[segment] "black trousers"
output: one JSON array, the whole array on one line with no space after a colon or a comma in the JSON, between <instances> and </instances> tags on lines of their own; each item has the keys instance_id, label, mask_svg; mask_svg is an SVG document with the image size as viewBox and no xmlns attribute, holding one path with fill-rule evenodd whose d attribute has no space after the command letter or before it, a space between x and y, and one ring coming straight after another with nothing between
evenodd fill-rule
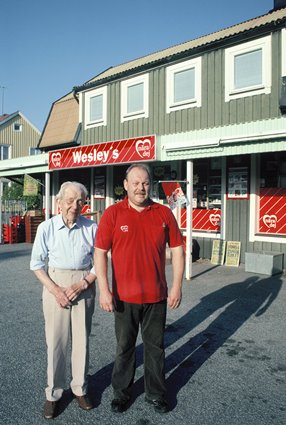
<instances>
[{"instance_id":1,"label":"black trousers","mask_svg":"<svg viewBox=\"0 0 286 425\"><path fill-rule=\"evenodd\" d=\"M120 301L116 301L115 310L115 331L117 342L117 346L115 362L112 375L112 384L115 398L122 398L126 400L130 399L130 390L134 380L136 365L135 351L136 341L140 325L144 349L144 373L145 393L147 398L154 399L164 399L166 395L165 372L165 364L164 333L166 321L166 300L160 302L151 304L133 304Z\"/></svg>"}]
</instances>

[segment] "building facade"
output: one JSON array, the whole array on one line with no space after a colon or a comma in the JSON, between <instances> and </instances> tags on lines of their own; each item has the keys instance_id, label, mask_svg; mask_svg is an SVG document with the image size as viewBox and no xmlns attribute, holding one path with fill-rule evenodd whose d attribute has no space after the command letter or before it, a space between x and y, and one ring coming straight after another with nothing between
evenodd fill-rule
<instances>
[{"instance_id":1,"label":"building facade","mask_svg":"<svg viewBox=\"0 0 286 425\"><path fill-rule=\"evenodd\" d=\"M39 144L40 148L49 153L48 179L53 201L60 182L70 179L82 181L90 189L90 210L100 212L124 196L122 182L127 164L140 160L148 162L152 171L154 186L153 199L167 203L164 182L177 182L189 196L189 203L192 207L191 232L200 245L200 256L210 258L213 239L241 242L241 261L244 262L245 252L275 251L286 253L286 119L286 3L274 1L274 9L264 15L225 29L106 70L54 104ZM188 209L183 205L174 211L183 232L188 234ZM70 125L65 137L56 130L63 115ZM55 213L55 205L52 201L51 211ZM57 108L62 114L55 114Z\"/></svg>"}]
</instances>

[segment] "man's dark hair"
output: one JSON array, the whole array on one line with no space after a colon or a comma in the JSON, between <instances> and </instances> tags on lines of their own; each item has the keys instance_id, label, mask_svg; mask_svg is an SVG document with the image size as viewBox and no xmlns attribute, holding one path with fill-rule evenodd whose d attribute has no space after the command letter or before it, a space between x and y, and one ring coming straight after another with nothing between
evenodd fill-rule
<instances>
[{"instance_id":1,"label":"man's dark hair","mask_svg":"<svg viewBox=\"0 0 286 425\"><path fill-rule=\"evenodd\" d=\"M132 163L127 169L125 175L125 179L128 180L128 176L131 170L135 168L139 168L145 170L147 172L150 182L150 184L152 180L150 168L145 164L143 163Z\"/></svg>"}]
</instances>

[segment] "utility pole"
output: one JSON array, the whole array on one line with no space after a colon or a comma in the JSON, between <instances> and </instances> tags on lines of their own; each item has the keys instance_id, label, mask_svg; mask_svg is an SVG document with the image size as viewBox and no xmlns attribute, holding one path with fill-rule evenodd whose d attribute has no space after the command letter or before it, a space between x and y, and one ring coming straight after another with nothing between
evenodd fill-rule
<instances>
[{"instance_id":1,"label":"utility pole","mask_svg":"<svg viewBox=\"0 0 286 425\"><path fill-rule=\"evenodd\" d=\"M4 86L0 86L0 87L2 90L2 116L4 113L4 90L7 88Z\"/></svg>"}]
</instances>

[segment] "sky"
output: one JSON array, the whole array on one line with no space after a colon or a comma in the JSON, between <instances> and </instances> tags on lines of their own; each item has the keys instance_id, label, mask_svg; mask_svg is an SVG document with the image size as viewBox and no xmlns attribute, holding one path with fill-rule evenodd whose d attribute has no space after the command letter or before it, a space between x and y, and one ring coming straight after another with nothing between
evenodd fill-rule
<instances>
[{"instance_id":1,"label":"sky","mask_svg":"<svg viewBox=\"0 0 286 425\"><path fill-rule=\"evenodd\" d=\"M267 13L273 8L274 0L146 0L141 2L133 0L108 1L96 0L0 0L0 114L5 113L9 114L19 111L36 127L42 132L53 102L72 91L73 87L81 85L106 69L222 29Z\"/></svg>"}]
</instances>

